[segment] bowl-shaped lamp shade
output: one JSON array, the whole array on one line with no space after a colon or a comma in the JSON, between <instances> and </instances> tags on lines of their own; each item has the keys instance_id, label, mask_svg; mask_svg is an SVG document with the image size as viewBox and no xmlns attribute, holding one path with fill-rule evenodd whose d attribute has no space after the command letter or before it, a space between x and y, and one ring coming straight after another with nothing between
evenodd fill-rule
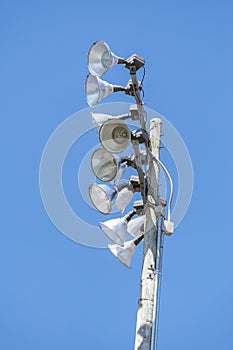
<instances>
[{"instance_id":1,"label":"bowl-shaped lamp shade","mask_svg":"<svg viewBox=\"0 0 233 350\"><path fill-rule=\"evenodd\" d=\"M113 85L109 83L104 81L97 77L92 75L93 74L88 74L85 84L85 92L87 103L92 107L96 105L105 97L114 92L114 87Z\"/></svg>"},{"instance_id":2,"label":"bowl-shaped lamp shade","mask_svg":"<svg viewBox=\"0 0 233 350\"><path fill-rule=\"evenodd\" d=\"M131 134L129 129L125 122L121 120L117 120L111 119L107 121L100 127L99 134L99 138L102 145L105 149L112 153L120 153L122 152L128 147L131 140Z\"/></svg>"},{"instance_id":3,"label":"bowl-shaped lamp shade","mask_svg":"<svg viewBox=\"0 0 233 350\"><path fill-rule=\"evenodd\" d=\"M125 187L124 187L119 190L118 188L118 195L115 203L118 210L122 213L124 212L127 206L131 200L134 194L132 186L128 185L130 184L125 184Z\"/></svg>"},{"instance_id":4,"label":"bowl-shaped lamp shade","mask_svg":"<svg viewBox=\"0 0 233 350\"><path fill-rule=\"evenodd\" d=\"M109 220L105 222L100 222L99 225L101 229L109 239L118 244L123 245L127 235L127 223L125 219L123 218L119 218L115 219Z\"/></svg>"},{"instance_id":5,"label":"bowl-shaped lamp shade","mask_svg":"<svg viewBox=\"0 0 233 350\"><path fill-rule=\"evenodd\" d=\"M124 246L123 247L117 244L110 245L109 243L108 247L113 254L122 264L128 268L131 268L131 263L132 257L135 251L136 247L133 240L131 241L125 242Z\"/></svg>"},{"instance_id":6,"label":"bowl-shaped lamp shade","mask_svg":"<svg viewBox=\"0 0 233 350\"><path fill-rule=\"evenodd\" d=\"M102 148L95 150L91 158L91 166L94 173L96 177L100 180L104 182L108 182L113 180L116 177L118 168L117 162L115 158L111 153L106 150Z\"/></svg>"},{"instance_id":7,"label":"bowl-shaped lamp shade","mask_svg":"<svg viewBox=\"0 0 233 350\"><path fill-rule=\"evenodd\" d=\"M100 212L104 214L109 214L111 211L115 201L117 193L117 189L115 187L111 186L103 185L93 184L89 186L89 195L92 203L96 209Z\"/></svg>"},{"instance_id":8,"label":"bowl-shaped lamp shade","mask_svg":"<svg viewBox=\"0 0 233 350\"><path fill-rule=\"evenodd\" d=\"M129 221L128 226L128 232L131 236L136 237L137 237L143 234L144 232L144 227L145 215L143 215Z\"/></svg>"},{"instance_id":9,"label":"bowl-shaped lamp shade","mask_svg":"<svg viewBox=\"0 0 233 350\"><path fill-rule=\"evenodd\" d=\"M111 52L109 47L105 42L101 41L96 41L90 48L88 54L88 68L91 74L95 75L96 76L101 76L105 74L109 68L113 66L118 63L118 57L114 54Z\"/></svg>"}]
</instances>

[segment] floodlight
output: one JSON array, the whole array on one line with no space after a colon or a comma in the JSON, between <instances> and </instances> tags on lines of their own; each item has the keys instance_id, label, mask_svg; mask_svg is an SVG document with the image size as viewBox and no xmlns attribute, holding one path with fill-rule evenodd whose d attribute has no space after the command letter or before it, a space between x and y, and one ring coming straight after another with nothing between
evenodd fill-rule
<instances>
[{"instance_id":1,"label":"floodlight","mask_svg":"<svg viewBox=\"0 0 233 350\"><path fill-rule=\"evenodd\" d=\"M126 114L114 116L108 114L98 113L92 113L91 111L90 115L91 115L92 122L95 127L99 127L108 120L111 119L116 119L114 120L122 119L122 120L130 118L130 115L128 114Z\"/></svg>"},{"instance_id":2,"label":"floodlight","mask_svg":"<svg viewBox=\"0 0 233 350\"><path fill-rule=\"evenodd\" d=\"M115 204L118 210L123 213L126 207L130 201L132 197L134 192L140 191L140 184L137 176L131 176L129 182L122 181L115 186L102 184L93 184L89 186L89 195L92 203L97 210L104 214L109 214L112 210L113 205Z\"/></svg>"},{"instance_id":3,"label":"floodlight","mask_svg":"<svg viewBox=\"0 0 233 350\"><path fill-rule=\"evenodd\" d=\"M139 192L140 190L140 184L138 176L132 176L131 175L130 180L128 183L126 182L119 183L117 186L118 190L118 194L116 199L115 204L118 210L122 213L123 213L125 209L131 200L133 196L134 192Z\"/></svg>"},{"instance_id":4,"label":"floodlight","mask_svg":"<svg viewBox=\"0 0 233 350\"><path fill-rule=\"evenodd\" d=\"M120 178L124 172L127 167L127 163L119 157L115 156L114 155L103 148L98 148L100 149L95 150L91 158L91 166L94 173L96 177L100 180L104 182L108 182L113 180L114 178L116 183Z\"/></svg>"},{"instance_id":5,"label":"floodlight","mask_svg":"<svg viewBox=\"0 0 233 350\"><path fill-rule=\"evenodd\" d=\"M91 75L93 74L88 74L86 79L85 86L85 92L87 103L92 107L96 105L105 97L114 92L123 91L127 90L126 89L126 88L108 83L108 82L104 81L98 77Z\"/></svg>"},{"instance_id":6,"label":"floodlight","mask_svg":"<svg viewBox=\"0 0 233 350\"><path fill-rule=\"evenodd\" d=\"M113 186L101 185L97 184L93 184L89 186L89 195L92 203L97 210L104 214L109 214L111 211L117 196L117 188Z\"/></svg>"},{"instance_id":7,"label":"floodlight","mask_svg":"<svg viewBox=\"0 0 233 350\"><path fill-rule=\"evenodd\" d=\"M102 145L102 146L110 152L115 153L120 153L124 151L129 145L131 140L131 133L128 127L124 121L120 120L111 119L107 121L100 127L99 134L99 138Z\"/></svg>"},{"instance_id":8,"label":"floodlight","mask_svg":"<svg viewBox=\"0 0 233 350\"><path fill-rule=\"evenodd\" d=\"M91 111L90 115L92 120L92 122L95 127L99 127L108 120L113 118L112 117L112 116L107 114L99 113L92 113Z\"/></svg>"},{"instance_id":9,"label":"floodlight","mask_svg":"<svg viewBox=\"0 0 233 350\"><path fill-rule=\"evenodd\" d=\"M116 199L115 204L118 210L122 213L123 213L125 209L130 202L132 198L134 193L132 185L130 183L126 185L118 192L118 195Z\"/></svg>"},{"instance_id":10,"label":"floodlight","mask_svg":"<svg viewBox=\"0 0 233 350\"><path fill-rule=\"evenodd\" d=\"M133 104L131 106L130 104L130 109L128 114L116 115L112 115L101 113L93 113L91 112L90 114L93 124L95 127L99 127L108 120L111 119L116 119L127 120L125 119L139 120L139 114L137 105Z\"/></svg>"},{"instance_id":11,"label":"floodlight","mask_svg":"<svg viewBox=\"0 0 233 350\"><path fill-rule=\"evenodd\" d=\"M109 68L110 68L119 63L126 63L126 60L123 59L117 56L112 52L111 52L109 47L105 42L101 41L96 41L90 48L88 54L88 68L91 74L95 75L96 76L101 76L105 74Z\"/></svg>"},{"instance_id":12,"label":"floodlight","mask_svg":"<svg viewBox=\"0 0 233 350\"><path fill-rule=\"evenodd\" d=\"M137 237L144 233L144 227L145 215L141 215L134 219L133 219L129 221L127 229L129 234L134 237Z\"/></svg>"},{"instance_id":13,"label":"floodlight","mask_svg":"<svg viewBox=\"0 0 233 350\"><path fill-rule=\"evenodd\" d=\"M99 225L102 230L108 238L109 238L114 242L118 244L123 245L127 235L127 224L136 213L135 209L123 217L106 221L107 222L100 222Z\"/></svg>"},{"instance_id":14,"label":"floodlight","mask_svg":"<svg viewBox=\"0 0 233 350\"><path fill-rule=\"evenodd\" d=\"M101 229L105 234L108 238L109 238L114 242L118 244L123 245L128 233L127 230L127 225L131 218L136 214L136 210L133 210L130 212L122 218L120 218L109 220L104 222L100 222L99 225Z\"/></svg>"},{"instance_id":15,"label":"floodlight","mask_svg":"<svg viewBox=\"0 0 233 350\"><path fill-rule=\"evenodd\" d=\"M135 239L125 242L123 248L121 245L115 244L109 244L108 246L110 250L113 254L122 264L128 268L131 268L131 263L132 257L135 251L136 247L144 237L144 235L141 235L141 236Z\"/></svg>"}]
</instances>

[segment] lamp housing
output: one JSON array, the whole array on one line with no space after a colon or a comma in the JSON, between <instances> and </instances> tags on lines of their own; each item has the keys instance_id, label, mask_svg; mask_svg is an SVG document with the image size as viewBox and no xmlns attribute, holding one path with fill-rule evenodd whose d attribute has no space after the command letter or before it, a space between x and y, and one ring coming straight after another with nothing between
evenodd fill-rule
<instances>
[{"instance_id":1,"label":"lamp housing","mask_svg":"<svg viewBox=\"0 0 233 350\"><path fill-rule=\"evenodd\" d=\"M111 212L117 196L117 188L113 186L102 184L91 184L89 187L89 196L93 205L97 210L103 214L108 214Z\"/></svg>"},{"instance_id":2,"label":"lamp housing","mask_svg":"<svg viewBox=\"0 0 233 350\"><path fill-rule=\"evenodd\" d=\"M103 148L98 148L100 149L95 150L91 158L91 165L93 172L95 175L100 181L107 182L114 180L116 182L115 183L119 181L122 175L128 166L127 162L127 158L123 158L123 159L115 155L114 155Z\"/></svg>"},{"instance_id":3,"label":"lamp housing","mask_svg":"<svg viewBox=\"0 0 233 350\"><path fill-rule=\"evenodd\" d=\"M101 41L98 41L93 43L89 50L88 55L88 68L91 74L95 75L96 76L101 76L105 74L108 70L110 68L117 64L122 64L128 62L125 60L117 56L112 52L111 51L109 47L105 42Z\"/></svg>"},{"instance_id":4,"label":"lamp housing","mask_svg":"<svg viewBox=\"0 0 233 350\"><path fill-rule=\"evenodd\" d=\"M128 233L127 229L127 225L131 218L136 214L134 210L133 210L123 217L121 218L112 219L105 222L101 222L100 221L99 226L106 236L114 242L120 245L124 245L124 243Z\"/></svg>"},{"instance_id":5,"label":"lamp housing","mask_svg":"<svg viewBox=\"0 0 233 350\"><path fill-rule=\"evenodd\" d=\"M123 91L125 91L125 88L120 86L114 85L111 84L101 79L100 78L89 73L87 76L85 84L85 94L88 105L92 107L98 104L103 98L108 96L109 95L114 92Z\"/></svg>"},{"instance_id":6,"label":"lamp housing","mask_svg":"<svg viewBox=\"0 0 233 350\"><path fill-rule=\"evenodd\" d=\"M112 153L117 153L115 154L121 153L129 146L131 139L131 133L127 125L124 121L116 119L111 119L107 121L100 127L99 134L99 138L102 145L105 149Z\"/></svg>"}]
</instances>

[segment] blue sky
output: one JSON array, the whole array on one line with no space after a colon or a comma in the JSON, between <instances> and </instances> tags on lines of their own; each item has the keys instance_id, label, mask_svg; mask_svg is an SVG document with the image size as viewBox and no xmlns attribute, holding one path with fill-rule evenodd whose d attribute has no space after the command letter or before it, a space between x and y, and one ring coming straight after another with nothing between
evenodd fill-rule
<instances>
[{"instance_id":1,"label":"blue sky","mask_svg":"<svg viewBox=\"0 0 233 350\"><path fill-rule=\"evenodd\" d=\"M127 57L135 52L146 58L145 104L169 119L182 136L189 150L193 164L195 179L193 196L189 211L173 236L165 239L159 334L159 350L233 349L232 324L233 320L232 229L232 137L233 47L232 43L233 25L233 5L231 1L188 1L109 2L45 1L2 1L0 15L0 37L1 45L0 68L1 115L2 127L1 143L2 161L2 228L1 233L0 348L4 350L26 349L70 349L133 349L141 263L141 248L138 249L133 259L132 270L127 270L107 250L90 248L73 242L60 233L49 219L42 204L38 183L40 159L45 145L52 132L69 116L87 107L84 94L84 83L87 72L86 56L89 46L96 40L105 40L116 54ZM127 74L115 66L105 79L120 84L126 81ZM129 98L120 94L108 96L105 102L117 101L130 102ZM73 204L72 189L74 178L74 155L70 164L71 185L67 187ZM77 207L84 216L86 207ZM166 160L166 154L163 150L162 159ZM80 160L77 154L77 165Z\"/></svg>"}]
</instances>

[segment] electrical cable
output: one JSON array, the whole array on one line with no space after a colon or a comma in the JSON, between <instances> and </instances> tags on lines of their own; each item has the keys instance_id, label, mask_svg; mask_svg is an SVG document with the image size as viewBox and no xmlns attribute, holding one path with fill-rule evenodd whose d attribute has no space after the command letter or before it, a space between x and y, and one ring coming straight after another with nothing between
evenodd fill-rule
<instances>
[{"instance_id":1,"label":"electrical cable","mask_svg":"<svg viewBox=\"0 0 233 350\"><path fill-rule=\"evenodd\" d=\"M143 76L141 82L141 83L143 86L143 82L145 77L146 71L145 66L141 67L143 68Z\"/></svg>"},{"instance_id":2,"label":"electrical cable","mask_svg":"<svg viewBox=\"0 0 233 350\"><path fill-rule=\"evenodd\" d=\"M168 178L170 183L170 192L168 204L168 221L170 221L171 215L171 207L173 196L173 182L169 172L165 166L159 159L154 156L150 150L149 149L150 156L151 154L152 159L159 163L160 166L162 167Z\"/></svg>"}]
</instances>

